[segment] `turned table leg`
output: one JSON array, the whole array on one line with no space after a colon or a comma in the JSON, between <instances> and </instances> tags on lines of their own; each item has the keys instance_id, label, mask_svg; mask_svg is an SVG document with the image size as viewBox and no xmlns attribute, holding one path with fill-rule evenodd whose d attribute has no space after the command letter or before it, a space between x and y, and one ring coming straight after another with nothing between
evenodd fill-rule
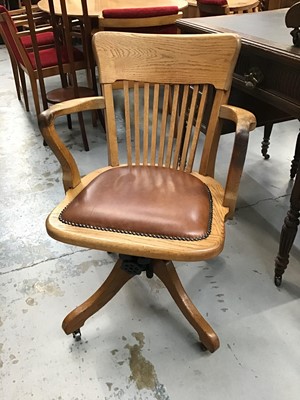
<instances>
[{"instance_id":1,"label":"turned table leg","mask_svg":"<svg viewBox=\"0 0 300 400\"><path fill-rule=\"evenodd\" d=\"M296 144L294 157L291 164L290 175L290 176L292 180L295 176L297 172L300 160L300 131L299 131Z\"/></svg>"},{"instance_id":2,"label":"turned table leg","mask_svg":"<svg viewBox=\"0 0 300 400\"><path fill-rule=\"evenodd\" d=\"M270 143L270 138L273 126L273 124L269 123L264 126L264 133L263 140L261 143L262 147L261 148L261 152L263 156L265 159L269 159L270 157L269 153L268 155L268 150Z\"/></svg>"},{"instance_id":3,"label":"turned table leg","mask_svg":"<svg viewBox=\"0 0 300 400\"><path fill-rule=\"evenodd\" d=\"M281 286L282 276L288 264L289 260L289 253L293 244L298 228L299 223L300 211L300 169L298 165L298 170L295 182L292 190L290 202L290 208L284 221L282 229L280 238L279 251L277 256L275 260L275 276L274 278L276 286Z\"/></svg>"}]
</instances>

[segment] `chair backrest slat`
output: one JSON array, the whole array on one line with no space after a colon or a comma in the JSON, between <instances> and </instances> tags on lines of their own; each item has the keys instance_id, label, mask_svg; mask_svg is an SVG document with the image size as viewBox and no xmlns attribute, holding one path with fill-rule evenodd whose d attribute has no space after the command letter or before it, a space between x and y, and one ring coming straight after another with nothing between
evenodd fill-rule
<instances>
[{"instance_id":1,"label":"chair backrest slat","mask_svg":"<svg viewBox=\"0 0 300 400\"><path fill-rule=\"evenodd\" d=\"M172 102L170 106L170 117L168 133L167 138L167 144L165 160L165 164L166 168L171 166L171 161L174 143L175 131L176 126L178 105L179 95L179 85L174 85L172 88Z\"/></svg>"},{"instance_id":2,"label":"chair backrest slat","mask_svg":"<svg viewBox=\"0 0 300 400\"><path fill-rule=\"evenodd\" d=\"M157 142L158 128L159 108L159 98L160 88L159 84L155 84L154 87L153 100L153 104L152 109L153 109L151 129L151 155L150 164L154 166L156 159L156 148Z\"/></svg>"},{"instance_id":3,"label":"chair backrest slat","mask_svg":"<svg viewBox=\"0 0 300 400\"><path fill-rule=\"evenodd\" d=\"M189 104L189 109L187 113L187 121L186 126L183 143L181 155L180 165L179 169L183 171L185 169L188 153L188 151L190 143L194 121L195 111L197 106L197 102L199 90L199 85L194 85L194 87L192 93L191 100Z\"/></svg>"},{"instance_id":4,"label":"chair backrest slat","mask_svg":"<svg viewBox=\"0 0 300 400\"><path fill-rule=\"evenodd\" d=\"M124 81L124 98L125 124L126 140L127 160L129 165L132 165L132 157L131 138L131 134L130 113L130 106L129 89L129 85L128 81Z\"/></svg>"},{"instance_id":5,"label":"chair backrest slat","mask_svg":"<svg viewBox=\"0 0 300 400\"><path fill-rule=\"evenodd\" d=\"M162 109L161 120L160 137L159 146L158 161L158 165L163 167L164 163L165 145L166 135L167 123L168 113L168 109L170 102L170 85L164 85L163 104Z\"/></svg>"},{"instance_id":6,"label":"chair backrest slat","mask_svg":"<svg viewBox=\"0 0 300 400\"><path fill-rule=\"evenodd\" d=\"M147 122L149 119L150 101L149 96L150 90L150 86L147 82L144 85L144 103L143 112L144 116L143 137L143 165L147 165L148 163L148 159L149 139L149 125Z\"/></svg>"},{"instance_id":7,"label":"chair backrest slat","mask_svg":"<svg viewBox=\"0 0 300 400\"><path fill-rule=\"evenodd\" d=\"M139 108L140 98L139 84L138 82L134 82L134 101L133 105L134 109L134 136L135 142L134 140L135 146L135 164L139 165L140 163L140 154L141 150L140 141L140 106Z\"/></svg>"},{"instance_id":8,"label":"chair backrest slat","mask_svg":"<svg viewBox=\"0 0 300 400\"><path fill-rule=\"evenodd\" d=\"M226 104L229 96L229 92L225 93L217 90L212 102L210 117L207 128L206 133L205 140L203 148L201 161L200 165L199 172L204 175L214 176L214 170L221 129L219 118L218 119L219 110L222 104Z\"/></svg>"},{"instance_id":9,"label":"chair backrest slat","mask_svg":"<svg viewBox=\"0 0 300 400\"><path fill-rule=\"evenodd\" d=\"M189 85L185 85L182 89L181 98L181 105L179 111L179 118L178 122L177 139L176 144L174 152L173 164L173 168L177 168L178 165L181 157L182 145L183 137L185 128L186 120L186 113L188 101L188 98L190 90Z\"/></svg>"},{"instance_id":10,"label":"chair backrest slat","mask_svg":"<svg viewBox=\"0 0 300 400\"><path fill-rule=\"evenodd\" d=\"M117 128L115 116L114 96L113 91L113 85L109 84L103 86L103 94L105 98L106 109L107 111L106 115L112 117L106 119L107 132L111 133L107 135L108 155L108 161L111 166L118 166L119 164L118 142L117 137ZM129 92L128 87L126 88L126 81L124 84L125 91L124 89L125 105L126 104L127 93L129 98ZM127 114L126 107L125 110L125 118ZM126 135L128 134L127 129L127 124L126 127ZM130 116L130 109L129 111L129 118Z\"/></svg>"},{"instance_id":11,"label":"chair backrest slat","mask_svg":"<svg viewBox=\"0 0 300 400\"><path fill-rule=\"evenodd\" d=\"M200 93L200 99L198 103L198 110L195 123L192 142L191 145L189 157L186 167L186 172L191 172L193 167L198 142L201 131L202 123L205 111L206 107L205 109L208 93L208 87L207 85L203 85L203 87Z\"/></svg>"}]
</instances>

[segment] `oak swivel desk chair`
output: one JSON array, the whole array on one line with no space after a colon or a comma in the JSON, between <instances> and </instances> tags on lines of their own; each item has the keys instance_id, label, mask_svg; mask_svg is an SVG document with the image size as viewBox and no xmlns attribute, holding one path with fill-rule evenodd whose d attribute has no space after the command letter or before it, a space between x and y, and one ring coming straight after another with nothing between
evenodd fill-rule
<instances>
[{"instance_id":1,"label":"oak swivel desk chair","mask_svg":"<svg viewBox=\"0 0 300 400\"><path fill-rule=\"evenodd\" d=\"M61 163L66 197L50 214L46 223L48 234L56 240L75 245L119 254L119 258L105 282L88 300L68 314L63 323L64 332L80 339L80 329L88 318L109 302L127 281L144 271L149 279L155 274L165 285L181 311L197 332L203 346L213 353L219 346L219 338L194 305L184 290L172 261L198 261L215 257L223 250L225 235L225 220L234 213L239 184L246 153L249 131L255 128L256 123L254 115L241 109L227 105L233 72L240 48L240 39L234 34L205 35L164 35L115 32L97 32L92 39L104 96L73 100L53 106L41 114L39 120L40 128L47 143ZM105 109L107 131L108 167L96 170L81 178L76 162L59 137L55 127L55 119L59 116L88 109ZM213 178L222 119L230 119L236 123L235 139L225 189ZM115 112L116 107L123 107L126 144L126 162L120 164ZM206 98L209 86L215 86L215 95L208 128L202 143L200 129L203 115L206 111ZM123 96L117 98L124 104L117 104L113 85L117 80L122 83ZM189 101L189 87L192 83L197 89ZM196 101L201 86L201 104ZM172 101L170 114L169 99L172 86ZM187 108L189 116L185 127ZM194 118L197 122L193 128Z\"/></svg>"}]
</instances>

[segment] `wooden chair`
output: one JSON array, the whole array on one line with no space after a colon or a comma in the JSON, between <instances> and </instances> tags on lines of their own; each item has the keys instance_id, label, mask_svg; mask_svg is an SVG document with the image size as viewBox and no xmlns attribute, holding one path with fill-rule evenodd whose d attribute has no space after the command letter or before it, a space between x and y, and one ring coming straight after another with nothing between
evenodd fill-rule
<instances>
[{"instance_id":1,"label":"wooden chair","mask_svg":"<svg viewBox=\"0 0 300 400\"><path fill-rule=\"evenodd\" d=\"M54 36L51 27L49 30L49 15L42 11L38 9L37 5L32 5L30 1L25 0L25 2L30 9L30 10L34 24L37 41L38 46L42 48L45 47L49 47L53 46L54 42ZM29 50L32 49L32 41L29 29L28 15L25 7L23 6L22 8L14 10L8 11L15 25L17 31L19 31L20 39L25 48Z\"/></svg>"},{"instance_id":2,"label":"wooden chair","mask_svg":"<svg viewBox=\"0 0 300 400\"><path fill-rule=\"evenodd\" d=\"M124 31L146 33L159 33L163 34L172 33L177 33L177 29L175 22L182 17L182 12L178 12L178 7L174 6L163 6L159 7L128 8L120 9L104 9L101 16L98 19L98 25L99 29L104 30Z\"/></svg>"},{"instance_id":3,"label":"wooden chair","mask_svg":"<svg viewBox=\"0 0 300 400\"><path fill-rule=\"evenodd\" d=\"M80 0L83 18L80 22L80 37L84 51L84 58L86 62L87 79L91 86L83 86L78 84L78 79L76 69L73 47L74 34L73 29L73 23L68 14L67 5L65 0L59 0L58 4L60 5L61 13L59 18L55 13L54 4L54 0L48 0L51 17L51 22L54 29L56 50L58 55L58 62L62 86L47 93L47 103L55 104L75 98L88 97L97 95L97 86L95 72L95 63L93 60L91 42L92 39L90 18L88 17L86 0ZM82 113L78 113L78 119L83 140L85 151L89 150L89 148L84 121ZM65 48L70 66L70 71L67 79L63 69L63 52ZM72 124L70 117L68 117L68 125L71 130ZM105 125L103 119L101 124ZM64 42L64 49L61 47ZM77 37L78 32L75 33Z\"/></svg>"},{"instance_id":4,"label":"wooden chair","mask_svg":"<svg viewBox=\"0 0 300 400\"><path fill-rule=\"evenodd\" d=\"M11 59L13 59L18 71L25 103L26 110L29 111L29 105L26 85L25 74L29 76L37 117L40 113L40 105L37 81L39 81L42 101L44 109L48 108L44 84L44 79L51 76L59 75L59 69L56 49L54 47L46 48L38 48L36 32L34 28L30 29L32 49L28 51L22 42L21 38L26 33L17 31L14 23L9 13L4 6L0 6L0 33L3 38ZM83 54L79 49L74 48L75 69L86 69L86 64ZM65 49L63 52L63 69L65 73L70 73L70 66ZM29 21L31 17L30 8L27 8L28 25L34 27L34 20Z\"/></svg>"},{"instance_id":5,"label":"wooden chair","mask_svg":"<svg viewBox=\"0 0 300 400\"><path fill-rule=\"evenodd\" d=\"M25 7L17 9L8 11L8 12L15 27L15 31L18 32L19 37L22 44L27 51L32 51L32 41L29 29L28 18ZM31 6L32 10L32 14L34 19L34 24L37 25L36 32L36 38L38 47L41 48L53 47L54 41L54 37L53 32L49 30L45 13L40 12L35 5ZM21 88L19 75L18 64L15 59L15 58L8 48L16 89L18 100L21 100ZM26 109L28 112L29 110L27 98L27 93L24 93Z\"/></svg>"},{"instance_id":6,"label":"wooden chair","mask_svg":"<svg viewBox=\"0 0 300 400\"><path fill-rule=\"evenodd\" d=\"M224 0L197 0L198 7L200 12L200 16L207 16L224 15L231 14L250 13L259 11L260 5L260 0L228 0L230 1Z\"/></svg>"},{"instance_id":7,"label":"wooden chair","mask_svg":"<svg viewBox=\"0 0 300 400\"><path fill-rule=\"evenodd\" d=\"M197 332L204 347L213 353L219 346L218 337L196 308L184 290L171 260L178 261L199 261L215 257L224 249L224 223L234 212L239 184L246 152L249 131L255 128L256 123L254 115L241 109L227 105L233 72L240 48L240 39L235 35L154 35L118 32L99 32L94 35L93 44L104 97L79 99L52 106L40 115L39 122L41 131L46 141L60 162L63 170L63 182L67 197L50 213L46 223L48 234L56 240L74 245L121 254L106 281L92 296L68 315L63 322L64 333L80 338L80 329L87 319L111 300L126 282L144 270L150 279L154 274L162 280L181 311ZM54 124L57 117L70 113L99 108L105 109L109 163L107 167L96 170L81 178L76 162L59 137ZM225 189L214 178L214 172L221 126L223 119L230 119L236 123L236 134ZM117 134L115 110L124 107L124 121L126 145L126 161L121 164ZM200 141L202 119L206 111L206 98L209 86L214 86L215 94L206 136ZM117 96L112 86L117 80L122 82L123 96ZM192 83L197 88L189 102L189 87ZM169 115L170 87L173 87L171 110ZM187 109L189 114L187 126L184 131L185 117ZM201 86L202 94L201 103L196 100ZM192 122L195 117L198 122L194 128ZM184 130L183 152L181 149Z\"/></svg>"}]
</instances>

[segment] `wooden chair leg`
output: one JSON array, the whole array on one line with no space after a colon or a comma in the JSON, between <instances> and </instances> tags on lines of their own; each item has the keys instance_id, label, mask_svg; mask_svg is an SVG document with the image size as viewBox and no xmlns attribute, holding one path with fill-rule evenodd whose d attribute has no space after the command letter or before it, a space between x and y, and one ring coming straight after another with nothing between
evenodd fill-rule
<instances>
[{"instance_id":1,"label":"wooden chair leg","mask_svg":"<svg viewBox=\"0 0 300 400\"><path fill-rule=\"evenodd\" d=\"M26 82L24 71L20 68L19 69L19 73L21 84L24 99L25 107L26 111L29 112L29 107L28 96Z\"/></svg>"},{"instance_id":2,"label":"wooden chair leg","mask_svg":"<svg viewBox=\"0 0 300 400\"><path fill-rule=\"evenodd\" d=\"M70 129L72 129L72 122L71 115L67 115L67 121L68 129L72 130Z\"/></svg>"},{"instance_id":3,"label":"wooden chair leg","mask_svg":"<svg viewBox=\"0 0 300 400\"><path fill-rule=\"evenodd\" d=\"M201 343L211 352L217 350L220 344L217 335L200 313L186 293L182 285L178 275L172 262L170 261L167 262L159 260L154 260L153 265L153 272L164 284L170 293L179 308L185 317L198 333Z\"/></svg>"},{"instance_id":4,"label":"wooden chair leg","mask_svg":"<svg viewBox=\"0 0 300 400\"><path fill-rule=\"evenodd\" d=\"M97 113L94 109L91 114L92 118L92 125L94 128L97 127L98 123L97 125L98 115Z\"/></svg>"},{"instance_id":5,"label":"wooden chair leg","mask_svg":"<svg viewBox=\"0 0 300 400\"><path fill-rule=\"evenodd\" d=\"M37 118L41 112L40 107L39 93L36 79L35 78L35 77L30 76L30 79L32 92L35 108Z\"/></svg>"},{"instance_id":6,"label":"wooden chair leg","mask_svg":"<svg viewBox=\"0 0 300 400\"><path fill-rule=\"evenodd\" d=\"M19 102L21 99L20 80L19 77L18 67L14 59L11 56L11 64L14 78L17 95Z\"/></svg>"},{"instance_id":7,"label":"wooden chair leg","mask_svg":"<svg viewBox=\"0 0 300 400\"><path fill-rule=\"evenodd\" d=\"M87 151L89 151L89 146L87 138L85 126L83 116L82 112L78 113L78 119L80 127L82 137L83 141L84 149Z\"/></svg>"},{"instance_id":8,"label":"wooden chair leg","mask_svg":"<svg viewBox=\"0 0 300 400\"><path fill-rule=\"evenodd\" d=\"M110 274L100 288L88 299L84 303L77 307L66 316L62 324L62 327L66 334L69 334L78 331L84 324L87 319L93 315L112 299L116 294L124 285L128 281L134 276L125 271L121 269L122 261L119 259L116 263Z\"/></svg>"}]
</instances>

